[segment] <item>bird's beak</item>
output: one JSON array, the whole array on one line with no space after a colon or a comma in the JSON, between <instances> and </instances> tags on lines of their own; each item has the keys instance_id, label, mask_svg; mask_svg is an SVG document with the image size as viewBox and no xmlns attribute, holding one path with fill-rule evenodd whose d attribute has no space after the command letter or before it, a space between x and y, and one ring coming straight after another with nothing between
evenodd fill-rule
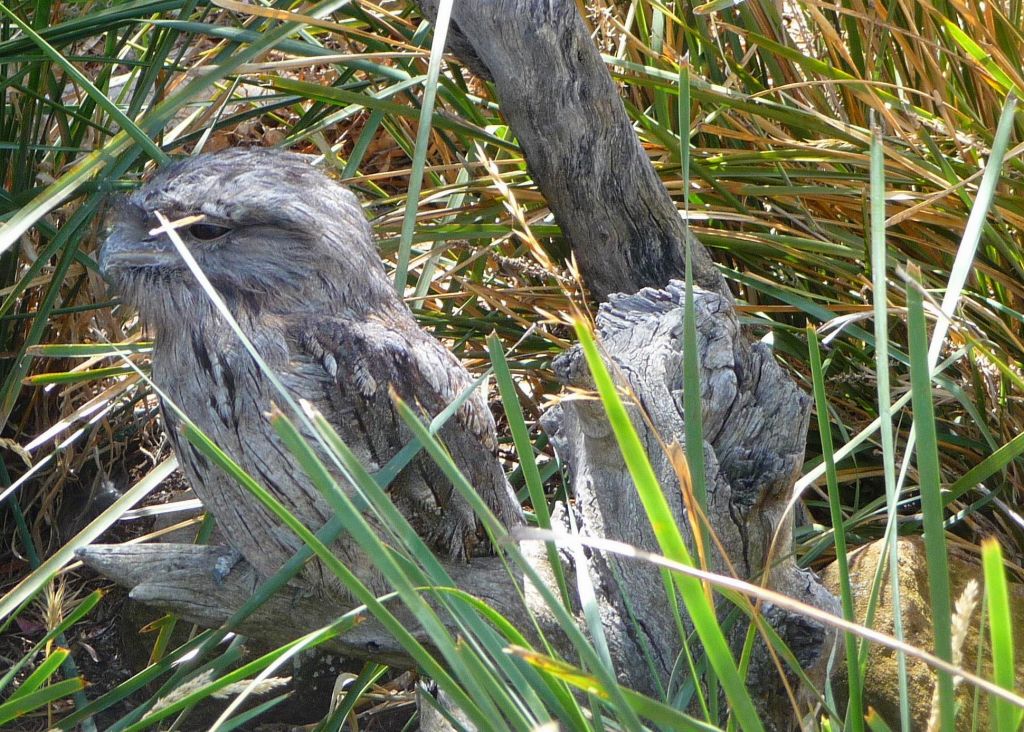
<instances>
[{"instance_id":1,"label":"bird's beak","mask_svg":"<svg viewBox=\"0 0 1024 732\"><path fill-rule=\"evenodd\" d=\"M179 256L170 240L164 235L150 237L145 232L129 226L120 225L114 228L101 247L98 261L100 272L105 278L110 279L118 269L146 267L158 267L171 265L179 261Z\"/></svg>"}]
</instances>

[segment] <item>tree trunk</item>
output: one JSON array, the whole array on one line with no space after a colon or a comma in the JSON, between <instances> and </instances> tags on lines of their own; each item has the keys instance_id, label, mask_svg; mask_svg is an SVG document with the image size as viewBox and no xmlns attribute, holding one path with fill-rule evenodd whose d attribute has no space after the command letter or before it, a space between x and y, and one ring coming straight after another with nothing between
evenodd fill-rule
<instances>
[{"instance_id":1,"label":"tree trunk","mask_svg":"<svg viewBox=\"0 0 1024 732\"><path fill-rule=\"evenodd\" d=\"M571 0L462 0L454 5L453 49L474 69L493 79L505 114L595 296L604 301L596 321L604 357L619 384L634 395L630 412L680 527L692 547L692 535L677 476L663 446L684 440L682 358L682 286L672 279L683 274L683 244L689 236L635 136L615 88ZM810 572L798 569L791 555L792 519L785 511L795 476L802 465L810 403L763 344L748 344L737 322L730 292L702 246L692 237L696 309L709 525L726 553L712 552L712 569L749 579L838 615L838 602ZM206 626L218 626L253 593L257 575L243 559L224 573L225 549L166 545L88 547L80 555L91 566L132 590L132 596ZM543 416L543 425L570 470L578 519L583 535L615 539L655 552L659 550L604 412L596 401L566 400ZM568 570L587 573L594 584L606 636L622 681L647 693L667 681L680 654L680 639L658 570L638 561L617 559L595 551L588 554L586 566ZM281 592L254 614L239 630L272 643L331 622L352 605L346 598ZM497 559L482 558L446 567L457 586L480 597L527 633L531 625L522 597ZM761 606L762 614L788 644L812 681L823 682L836 634L820 624L776 607ZM754 654L747 681L769 729L789 729L796 718L764 649ZM399 645L372 620L335 639L330 647L348 656L372 657L400 667L412 663ZM568 387L593 387L580 351L573 348L556 361L556 373ZM558 652L574 657L573 650L532 592L524 595ZM217 517L227 536L248 529ZM741 622L730 634L735 649L741 644L745 628ZM530 543L537 565L544 567L544 551ZM773 559L767 555L776 532L779 537Z\"/></svg>"}]
</instances>

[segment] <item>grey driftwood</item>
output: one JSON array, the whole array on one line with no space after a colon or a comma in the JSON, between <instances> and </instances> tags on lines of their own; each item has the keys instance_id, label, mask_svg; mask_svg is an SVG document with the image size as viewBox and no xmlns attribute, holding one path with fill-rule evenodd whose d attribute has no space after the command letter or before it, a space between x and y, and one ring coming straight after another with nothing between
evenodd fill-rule
<instances>
[{"instance_id":1,"label":"grey driftwood","mask_svg":"<svg viewBox=\"0 0 1024 732\"><path fill-rule=\"evenodd\" d=\"M683 437L680 285L669 280L683 275L683 242L693 243L695 279L702 288L696 296L709 520L738 574L835 613L839 605L812 574L799 570L788 553L792 521L783 511L804 452L809 403L763 345L748 343L738 326L730 293L707 253L688 233L635 137L613 84L571 0L463 0L454 6L454 51L472 50L466 64L493 79L505 113L581 267L586 284L602 305L597 323L606 358L620 383L635 394L634 419L683 532L690 533L676 477L660 445ZM243 559L225 576L211 570L225 557L223 549L168 546L94 546L81 551L84 561L132 590L132 596L206 626L218 625L248 598L256 580L255 570ZM544 426L570 470L582 532L657 549L603 412L592 401L568 400L544 417ZM640 564L590 552L584 570L594 579L606 631L622 680L645 692L654 688L643 650L649 650L663 682L678 659L678 641L658 574ZM352 605L346 598L285 592L268 602L240 630L274 643L327 623ZM520 598L494 558L475 558L470 563L450 562L446 568L459 586L482 597L525 630L528 625ZM823 626L770 606L762 612L789 644L813 681L822 682L834 638ZM765 653L757 652L748 682L770 729L787 729L795 720ZM401 666L410 663L400 647L377 625L369 621L330 646L349 656L370 656ZM585 387L591 383L579 353L571 350L557 362L557 372L567 385ZM782 536L774 563L765 569L767 547L777 532ZM249 530L217 516L228 537ZM640 614L638 635L623 599ZM559 637L552 623L541 616L542 630Z\"/></svg>"}]
</instances>

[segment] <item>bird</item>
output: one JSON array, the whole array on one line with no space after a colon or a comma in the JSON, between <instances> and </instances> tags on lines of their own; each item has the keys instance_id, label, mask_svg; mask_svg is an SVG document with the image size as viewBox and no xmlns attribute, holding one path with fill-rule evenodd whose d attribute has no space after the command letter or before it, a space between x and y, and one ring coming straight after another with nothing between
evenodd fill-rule
<instances>
[{"instance_id":1,"label":"bird","mask_svg":"<svg viewBox=\"0 0 1024 732\"><path fill-rule=\"evenodd\" d=\"M235 549L263 575L269 576L302 546L300 539L182 435L182 413L314 532L332 516L332 510L273 429L267 415L281 397L195 277L158 220L180 222L175 231L255 349L294 400L308 402L326 418L370 472L385 466L413 437L398 414L393 394L431 419L473 386L474 378L449 349L421 328L388 277L357 196L308 162L308 156L267 148L232 148L214 153L198 154L163 167L138 189L114 203L98 258L99 270L120 300L134 306L154 337L151 377L160 395L162 419L184 473ZM423 450L391 481L389 498L435 552L450 560L465 561L489 548L470 504ZM437 433L455 462L502 524L510 529L523 523L522 510L498 460L496 428L485 394L478 387ZM387 589L353 538L341 537L331 550L376 592ZM315 562L306 566L304 580L317 585L333 583L327 569ZM338 473L334 476L350 494L355 489Z\"/></svg>"}]
</instances>

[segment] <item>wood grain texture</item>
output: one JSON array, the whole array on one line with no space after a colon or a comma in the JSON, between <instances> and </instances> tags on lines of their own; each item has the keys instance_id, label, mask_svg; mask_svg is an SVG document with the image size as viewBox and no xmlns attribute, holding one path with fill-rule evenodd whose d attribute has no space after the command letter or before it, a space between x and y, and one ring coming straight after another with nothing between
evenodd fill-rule
<instances>
[{"instance_id":1,"label":"wood grain texture","mask_svg":"<svg viewBox=\"0 0 1024 732\"><path fill-rule=\"evenodd\" d=\"M229 548L183 544L92 545L79 550L78 557L90 567L130 590L131 599L179 615L183 620L210 628L221 627L253 594L260 582L259 571ZM308 585L299 581L274 595L234 630L268 644L285 644L302 634L326 626L354 607L346 593L310 593ZM366 612L366 619L338 638L327 641L323 647L345 657L371 659L400 669L415 667L410 657L380 623ZM498 558L489 557L453 565L458 574L457 585L498 609L509 612L513 618L526 614L518 594ZM421 641L430 645L417 620L397 601L387 604L390 611ZM564 639L545 612L537 616L545 630L556 643ZM453 631L457 629L447 614L441 613Z\"/></svg>"},{"instance_id":2,"label":"wood grain texture","mask_svg":"<svg viewBox=\"0 0 1024 732\"><path fill-rule=\"evenodd\" d=\"M715 293L696 291L695 310L698 340L708 523L715 537L709 564L714 572L760 581L771 589L837 615L840 604L812 572L798 568L792 556L792 514L786 511L794 479L802 465L810 402L776 361L768 345L746 341L729 301ZM599 309L596 324L604 359L622 392L632 395L626 406L684 538L694 553L695 543L678 476L665 446L685 443L683 360L683 283L674 280L664 290L646 289L632 295L615 295ZM565 400L544 415L542 422L560 457L568 464L583 534L621 541L654 553L661 553L611 427L599 400ZM682 649L658 570L639 562L628 562L594 553L587 568L602 600L606 622L630 634L636 646L648 648L666 680ZM788 644L811 679L823 681L836 633L815 622L775 607L761 607L765 618ZM762 716L783 730L792 722L792 712L777 673L764 647L754 652L748 683ZM593 389L593 380L578 346L556 359L555 370L566 385L579 389ZM737 658L746 632L746 623L739 623L730 635ZM643 608L640 624L629 622L631 608ZM777 532L779 538L772 558L767 554Z\"/></svg>"}]
</instances>

